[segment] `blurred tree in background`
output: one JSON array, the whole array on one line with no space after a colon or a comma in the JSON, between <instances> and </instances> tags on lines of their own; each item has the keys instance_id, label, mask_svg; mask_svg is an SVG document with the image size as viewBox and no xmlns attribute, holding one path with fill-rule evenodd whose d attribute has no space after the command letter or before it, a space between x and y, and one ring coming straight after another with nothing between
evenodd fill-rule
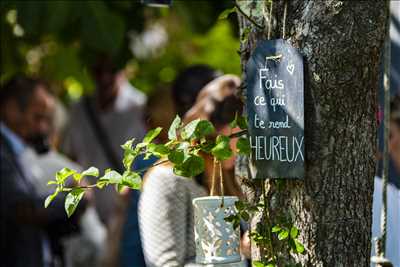
<instances>
[{"instance_id":1,"label":"blurred tree in background","mask_svg":"<svg viewBox=\"0 0 400 267\"><path fill-rule=\"evenodd\" d=\"M22 72L46 78L55 85L57 93L67 101L78 98L83 94L90 93L94 86L89 73L89 67L92 63L96 54L103 53L110 55L121 68L125 68L133 85L149 94L158 86L170 83L181 69L191 64L205 63L223 71L239 74L240 70L236 18L225 20L218 20L219 14L225 9L233 6L234 1L184 1L174 0L172 8L155 8L147 7L137 1L2 1L1 6L1 74L0 78L2 83L18 72Z\"/></svg>"}]
</instances>

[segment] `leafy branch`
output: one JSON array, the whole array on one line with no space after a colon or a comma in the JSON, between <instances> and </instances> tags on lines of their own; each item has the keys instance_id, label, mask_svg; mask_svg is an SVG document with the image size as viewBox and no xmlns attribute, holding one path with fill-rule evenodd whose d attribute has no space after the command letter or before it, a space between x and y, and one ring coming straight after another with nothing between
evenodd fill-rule
<instances>
[{"instance_id":1,"label":"leafy branch","mask_svg":"<svg viewBox=\"0 0 400 267\"><path fill-rule=\"evenodd\" d=\"M184 125L179 116L176 116L168 131L168 142L164 144L154 142L157 137L162 131L160 127L150 130L145 136L141 142L134 145L135 139L129 140L121 146L124 151L124 154L122 162L125 169L122 174L114 170L109 169L105 170L104 175L100 177L100 173L97 168L92 167L80 173L74 170L68 168L64 168L56 173L55 181L54 179L47 184L56 186L55 191L45 199L45 207L47 208L55 197L62 192L68 192L65 201L65 209L69 218L72 215L87 190L95 188L101 189L112 184L119 193L124 187L139 190L142 182L140 174L153 167L169 162L173 164L173 170L176 175L187 177L194 177L205 171L205 163L201 154L209 154L218 161L222 161L228 159L233 156L233 152L230 146L230 138L239 138L236 149L238 153L248 155L251 151L249 142L247 138L242 136L247 133L247 123L245 118L240 116L236 115L234 121L230 123L231 128L235 128L240 127L240 131L233 133L228 136L220 135L214 138L210 138L215 134L215 128L213 124L206 120L196 119ZM159 161L146 168L139 170L132 170L132 164L141 154L146 159L152 157L156 157L160 159ZM99 178L92 184L87 184L82 182L85 176L90 176Z\"/></svg>"},{"instance_id":2,"label":"leafy branch","mask_svg":"<svg viewBox=\"0 0 400 267\"><path fill-rule=\"evenodd\" d=\"M176 175L187 177L194 177L203 172L205 168L203 155L207 154L214 158L214 162L219 162L231 158L234 154L230 145L230 139L239 138L236 144L236 152L243 155L251 155L250 141L247 137L247 122L245 118L236 114L235 118L230 124L231 129L241 128L240 131L233 132L229 135L215 135L216 130L213 124L206 120L196 119L184 125L178 115L174 120L168 131L168 143L162 144L154 142L163 129L156 128L149 131L140 143L135 144L135 139L129 140L121 146L124 151L123 164L125 169L122 174L114 170L107 169L101 177L98 168L91 167L81 173L68 168L64 168L56 173L55 180L49 181L48 184L55 186L55 191L44 200L46 209L60 192L66 192L65 208L68 218L72 215L87 191L94 188L102 189L107 186L113 185L119 193L124 187L139 190L142 184L141 174L150 168L170 162ZM265 195L263 201L255 204L239 201L235 202L236 214L228 216L225 220L232 223L235 228L239 227L241 221L249 221L256 212L262 212L264 217L264 223L259 222L255 230L250 233L250 237L258 246L263 248L266 253L262 260L253 262L254 267L272 267L281 266L279 260L279 253L286 252L297 254L304 252L304 247L298 239L299 230L289 220L281 220L277 225L271 225L267 211ZM146 168L138 170L132 170L132 165L136 158L142 155L145 158L156 157L160 160ZM96 182L88 185L84 178L89 176L96 177Z\"/></svg>"}]
</instances>

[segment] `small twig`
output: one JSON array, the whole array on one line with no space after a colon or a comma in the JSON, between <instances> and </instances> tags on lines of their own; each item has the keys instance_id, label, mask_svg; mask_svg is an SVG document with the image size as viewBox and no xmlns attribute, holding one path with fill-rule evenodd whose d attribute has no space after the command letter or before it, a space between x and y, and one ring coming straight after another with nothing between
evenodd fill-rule
<instances>
[{"instance_id":1,"label":"small twig","mask_svg":"<svg viewBox=\"0 0 400 267\"><path fill-rule=\"evenodd\" d=\"M164 160L157 162L153 164L148 167L143 168L138 170L135 170L135 172L140 173L148 170L156 166L161 165L168 162L170 160Z\"/></svg>"},{"instance_id":2,"label":"small twig","mask_svg":"<svg viewBox=\"0 0 400 267\"><path fill-rule=\"evenodd\" d=\"M240 13L248 20L258 28L262 30L263 30L264 27L260 25L254 20L243 11L237 3L235 3L235 6L238 12Z\"/></svg>"},{"instance_id":3,"label":"small twig","mask_svg":"<svg viewBox=\"0 0 400 267\"><path fill-rule=\"evenodd\" d=\"M268 32L267 36L268 40L270 40L272 27L272 15L273 5L273 1L271 0L270 8L269 13L268 28Z\"/></svg>"},{"instance_id":4,"label":"small twig","mask_svg":"<svg viewBox=\"0 0 400 267\"><path fill-rule=\"evenodd\" d=\"M284 7L283 21L282 34L282 39L285 39L286 29L286 24L287 12L287 8L288 4L286 0L285 0Z\"/></svg>"},{"instance_id":5,"label":"small twig","mask_svg":"<svg viewBox=\"0 0 400 267\"><path fill-rule=\"evenodd\" d=\"M278 55L267 56L266 59L267 60L273 60L277 61L281 59L283 56L282 54L278 54Z\"/></svg>"},{"instance_id":6,"label":"small twig","mask_svg":"<svg viewBox=\"0 0 400 267\"><path fill-rule=\"evenodd\" d=\"M236 132L229 135L228 137L231 138L235 138L240 137L247 134L249 132L246 130L243 130Z\"/></svg>"},{"instance_id":7,"label":"small twig","mask_svg":"<svg viewBox=\"0 0 400 267\"><path fill-rule=\"evenodd\" d=\"M223 174L222 165L221 161L217 162L219 163L219 167L220 183L220 187L222 188L220 188L222 200L221 203L221 209L224 205L224 183Z\"/></svg>"},{"instance_id":8,"label":"small twig","mask_svg":"<svg viewBox=\"0 0 400 267\"><path fill-rule=\"evenodd\" d=\"M213 165L213 171L211 184L210 195L212 196L214 195L215 187L215 182L216 170L216 166L217 162L215 157L214 156Z\"/></svg>"}]
</instances>

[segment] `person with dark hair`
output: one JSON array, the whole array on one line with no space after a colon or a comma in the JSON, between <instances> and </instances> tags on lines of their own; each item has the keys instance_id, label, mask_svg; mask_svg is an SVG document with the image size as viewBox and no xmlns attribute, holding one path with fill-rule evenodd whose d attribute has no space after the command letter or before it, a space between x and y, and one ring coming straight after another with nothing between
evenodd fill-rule
<instances>
[{"instance_id":1,"label":"person with dark hair","mask_svg":"<svg viewBox=\"0 0 400 267\"><path fill-rule=\"evenodd\" d=\"M206 65L192 65L181 72L174 81L172 88L172 93L175 104L176 110L178 115L182 117L192 106L196 100L197 95L202 88L211 81L221 75L221 73L210 67Z\"/></svg>"},{"instance_id":2,"label":"person with dark hair","mask_svg":"<svg viewBox=\"0 0 400 267\"><path fill-rule=\"evenodd\" d=\"M124 168L122 163L123 151L120 145L129 139L141 140L144 136L145 130L143 119L143 111L146 101L146 96L130 84L124 72L110 56L98 54L95 62L91 67L91 73L95 83L95 90L93 95L84 97L78 102L73 104L70 114L70 118L62 148L65 153L85 168L95 166L104 170L110 168L122 172ZM127 195L119 195L111 186L102 190L94 190L96 209L102 222L107 229L107 239L103 264L107 266L118 266L121 235L128 199ZM138 259L139 263L144 259ZM137 246L137 250L142 249Z\"/></svg>"},{"instance_id":3,"label":"person with dark hair","mask_svg":"<svg viewBox=\"0 0 400 267\"><path fill-rule=\"evenodd\" d=\"M205 173L193 179L178 176L173 173L173 166L169 163L162 164L152 168L145 174L142 194L139 203L139 219L143 249L147 267L171 267L194 266L195 249L194 232L194 219L192 203L192 199L197 197L206 196L212 185L212 172L213 160L210 156L202 155L205 161ZM186 124L197 118L210 120L215 125L217 134L229 135L230 131L229 123L234 119L236 112L240 113L242 109L242 104L239 98L235 96L236 90L240 84L240 79L233 75L224 75L209 82L200 92L190 110L186 112L183 120ZM225 179L224 184L226 195L241 196L240 188L234 177L234 159L223 161L222 166ZM244 266L240 263L223 265L226 266ZM233 147L235 139L232 143Z\"/></svg>"},{"instance_id":4,"label":"person with dark hair","mask_svg":"<svg viewBox=\"0 0 400 267\"><path fill-rule=\"evenodd\" d=\"M129 203L126 212L126 218L123 229L123 234L121 239L120 260L120 267L144 267L145 265L139 230L138 213L138 201L141 193L137 190L131 190L129 198ZM147 129L153 129L157 127L162 127L163 129L167 129L174 118L174 109L173 100L169 89L160 87L156 89L154 94L149 96L146 107L146 116L145 120ZM133 163L133 170L142 170L147 168L157 161L160 158L153 156L147 159L146 160L144 155L139 155ZM153 142L166 143L168 140L168 135L166 131L162 131Z\"/></svg>"},{"instance_id":5,"label":"person with dark hair","mask_svg":"<svg viewBox=\"0 0 400 267\"><path fill-rule=\"evenodd\" d=\"M47 138L50 128L52 116L51 110L54 110L54 100L51 95L45 82L40 80L20 76L9 81L2 89L0 93L1 119L6 125L27 142L39 153L46 153L49 149L49 142Z\"/></svg>"},{"instance_id":6,"label":"person with dark hair","mask_svg":"<svg viewBox=\"0 0 400 267\"><path fill-rule=\"evenodd\" d=\"M38 192L34 176L31 171L31 164L23 161L23 155L30 146L40 153L46 152L49 148L47 140L51 126L54 107L54 99L48 91L46 83L19 75L1 87L0 98L1 103L0 108L0 187L0 232L1 244L0 249L2 253L1 261L4 266L26 267L47 266L53 266L56 262L53 239L74 231L76 220L85 206L85 200L71 221L67 218L62 197L55 199L51 207L44 209L44 201L47 196Z\"/></svg>"},{"instance_id":7,"label":"person with dark hair","mask_svg":"<svg viewBox=\"0 0 400 267\"><path fill-rule=\"evenodd\" d=\"M387 189L387 226L386 249L385 257L390 260L394 267L400 267L400 197L399 178L400 180L400 95L395 95L391 102L390 125L389 140L385 140L388 144L390 159L393 163L394 169L389 169L389 173ZM375 177L373 201L373 212L372 235L375 238L380 237L381 233L380 224L381 220L383 185L381 177ZM373 243L372 249L373 247L372 255L376 255L374 251L375 247ZM390 177L393 177L399 180L391 180ZM391 171L397 172L392 174Z\"/></svg>"}]
</instances>

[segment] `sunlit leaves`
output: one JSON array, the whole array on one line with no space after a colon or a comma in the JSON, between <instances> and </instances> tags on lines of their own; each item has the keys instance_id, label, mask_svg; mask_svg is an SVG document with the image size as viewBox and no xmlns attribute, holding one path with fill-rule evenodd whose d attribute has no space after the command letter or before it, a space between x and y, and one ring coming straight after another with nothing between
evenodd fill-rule
<instances>
[{"instance_id":1,"label":"sunlit leaves","mask_svg":"<svg viewBox=\"0 0 400 267\"><path fill-rule=\"evenodd\" d=\"M236 12L236 7L231 8L227 9L226 9L220 14L218 18L219 20L226 19L227 19L230 14Z\"/></svg>"},{"instance_id":2,"label":"sunlit leaves","mask_svg":"<svg viewBox=\"0 0 400 267\"><path fill-rule=\"evenodd\" d=\"M142 187L141 186L142 181L140 176L138 173L130 171L125 171L122 176L122 180L121 185L126 186L130 187L129 188L138 190Z\"/></svg>"},{"instance_id":3,"label":"sunlit leaves","mask_svg":"<svg viewBox=\"0 0 400 267\"><path fill-rule=\"evenodd\" d=\"M62 169L56 173L56 180L58 184L62 184L66 181L68 177L76 173L76 171L68 168L64 168Z\"/></svg>"},{"instance_id":4,"label":"sunlit leaves","mask_svg":"<svg viewBox=\"0 0 400 267\"><path fill-rule=\"evenodd\" d=\"M95 167L91 167L81 173L82 176L92 176L96 177L99 176L99 170Z\"/></svg>"},{"instance_id":5,"label":"sunlit leaves","mask_svg":"<svg viewBox=\"0 0 400 267\"><path fill-rule=\"evenodd\" d=\"M284 240L285 239L289 236L289 232L286 230L281 230L278 235L278 239L280 240Z\"/></svg>"},{"instance_id":6,"label":"sunlit leaves","mask_svg":"<svg viewBox=\"0 0 400 267\"><path fill-rule=\"evenodd\" d=\"M290 230L290 237L294 239L297 238L298 234L298 229L296 227L292 226Z\"/></svg>"},{"instance_id":7,"label":"sunlit leaves","mask_svg":"<svg viewBox=\"0 0 400 267\"><path fill-rule=\"evenodd\" d=\"M302 254L304 251L305 250L304 245L297 240L294 240L295 244L295 248L296 252Z\"/></svg>"},{"instance_id":8,"label":"sunlit leaves","mask_svg":"<svg viewBox=\"0 0 400 267\"><path fill-rule=\"evenodd\" d=\"M81 186L81 180L86 176L98 177L100 174L97 168L91 167L81 173L75 171L67 168L60 170L56 175L55 181L50 181L48 185L56 185L56 190L45 201L46 208L56 196L61 192L68 192L66 200L66 209L68 216L71 216L85 191L93 188L97 188L101 189L112 184L120 192L125 186L134 189L140 189L142 182L140 174L141 170L135 171L131 169L134 161L140 154L146 159L153 157L157 157L161 160L169 160L173 165L173 170L176 175L187 177L194 177L204 172L205 166L204 158L201 153L211 154L217 161L221 161L231 158L233 153L229 136L220 135L215 139L211 137L215 133L215 129L212 123L206 120L196 119L184 125L178 115L176 116L168 131L168 135L169 141L164 144L158 143L156 139L162 131L160 127L153 129L148 132L140 143L135 144L135 139L128 140L121 147L124 151L123 164L125 169L122 174L114 170L108 169L105 172L94 184L87 185L86 182ZM245 208L240 207L238 217L232 218L234 226L238 227L241 219L249 220L254 207L250 207L246 206ZM249 148L247 139L241 137L238 142L237 149L239 153L248 153ZM70 187L65 186L65 181L72 176L76 184ZM235 123L237 124L239 120L236 116Z\"/></svg>"},{"instance_id":9,"label":"sunlit leaves","mask_svg":"<svg viewBox=\"0 0 400 267\"><path fill-rule=\"evenodd\" d=\"M174 173L180 176L189 177L194 177L203 172L204 170L204 160L202 157L195 155L190 155L185 158L181 164L177 165L174 166Z\"/></svg>"},{"instance_id":10,"label":"sunlit leaves","mask_svg":"<svg viewBox=\"0 0 400 267\"><path fill-rule=\"evenodd\" d=\"M206 120L202 120L198 122L198 123L195 130L195 136L197 139L201 139L201 138L209 135L214 133L215 131L215 129L211 122L210 122Z\"/></svg>"},{"instance_id":11,"label":"sunlit leaves","mask_svg":"<svg viewBox=\"0 0 400 267\"><path fill-rule=\"evenodd\" d=\"M169 140L177 140L177 130L181 125L181 120L179 116L177 115L171 125L168 131L168 136Z\"/></svg>"},{"instance_id":12,"label":"sunlit leaves","mask_svg":"<svg viewBox=\"0 0 400 267\"><path fill-rule=\"evenodd\" d=\"M110 169L106 170L105 175L98 180L103 181L112 184L117 184L122 182L122 175L117 172L113 170L108 170Z\"/></svg>"},{"instance_id":13,"label":"sunlit leaves","mask_svg":"<svg viewBox=\"0 0 400 267\"><path fill-rule=\"evenodd\" d=\"M69 217L73 214L76 209L77 206L84 195L85 194L85 190L81 188L76 188L67 194L65 201L65 209L68 216Z\"/></svg>"},{"instance_id":14,"label":"sunlit leaves","mask_svg":"<svg viewBox=\"0 0 400 267\"><path fill-rule=\"evenodd\" d=\"M183 129L181 133L181 135L182 139L186 140L191 138L194 137L194 134L198 124L200 123L200 119L196 119L188 123Z\"/></svg>"},{"instance_id":15,"label":"sunlit leaves","mask_svg":"<svg viewBox=\"0 0 400 267\"><path fill-rule=\"evenodd\" d=\"M44 203L45 208L47 208L53 200L58 194L60 190L58 187L55 192L47 197L45 201L45 205Z\"/></svg>"},{"instance_id":16,"label":"sunlit leaves","mask_svg":"<svg viewBox=\"0 0 400 267\"><path fill-rule=\"evenodd\" d=\"M248 125L246 117L242 116L241 116L236 113L235 116L234 120L230 123L230 127L232 128L236 128L238 127L243 130L246 130L248 127Z\"/></svg>"},{"instance_id":17,"label":"sunlit leaves","mask_svg":"<svg viewBox=\"0 0 400 267\"><path fill-rule=\"evenodd\" d=\"M183 151L175 150L176 151L172 151L168 156L169 161L175 164L179 164L178 165L182 163L184 159L184 153Z\"/></svg>"},{"instance_id":18,"label":"sunlit leaves","mask_svg":"<svg viewBox=\"0 0 400 267\"><path fill-rule=\"evenodd\" d=\"M157 128L150 130L145 136L143 140L144 145L145 144L148 144L152 142L160 133L162 129L161 127L157 127Z\"/></svg>"},{"instance_id":19,"label":"sunlit leaves","mask_svg":"<svg viewBox=\"0 0 400 267\"><path fill-rule=\"evenodd\" d=\"M162 144L154 144L152 143L147 146L148 153L149 152L154 155L158 157L168 156L166 155L168 155L170 151L168 147Z\"/></svg>"},{"instance_id":20,"label":"sunlit leaves","mask_svg":"<svg viewBox=\"0 0 400 267\"><path fill-rule=\"evenodd\" d=\"M236 146L237 148L237 152L242 155L250 155L251 151L251 149L249 139L242 137L240 138L239 138Z\"/></svg>"},{"instance_id":21,"label":"sunlit leaves","mask_svg":"<svg viewBox=\"0 0 400 267\"><path fill-rule=\"evenodd\" d=\"M219 135L216 140L216 144L214 148L211 151L212 155L219 161L225 160L230 158L232 155L232 151L230 147L230 138L226 136L222 135Z\"/></svg>"}]
</instances>

